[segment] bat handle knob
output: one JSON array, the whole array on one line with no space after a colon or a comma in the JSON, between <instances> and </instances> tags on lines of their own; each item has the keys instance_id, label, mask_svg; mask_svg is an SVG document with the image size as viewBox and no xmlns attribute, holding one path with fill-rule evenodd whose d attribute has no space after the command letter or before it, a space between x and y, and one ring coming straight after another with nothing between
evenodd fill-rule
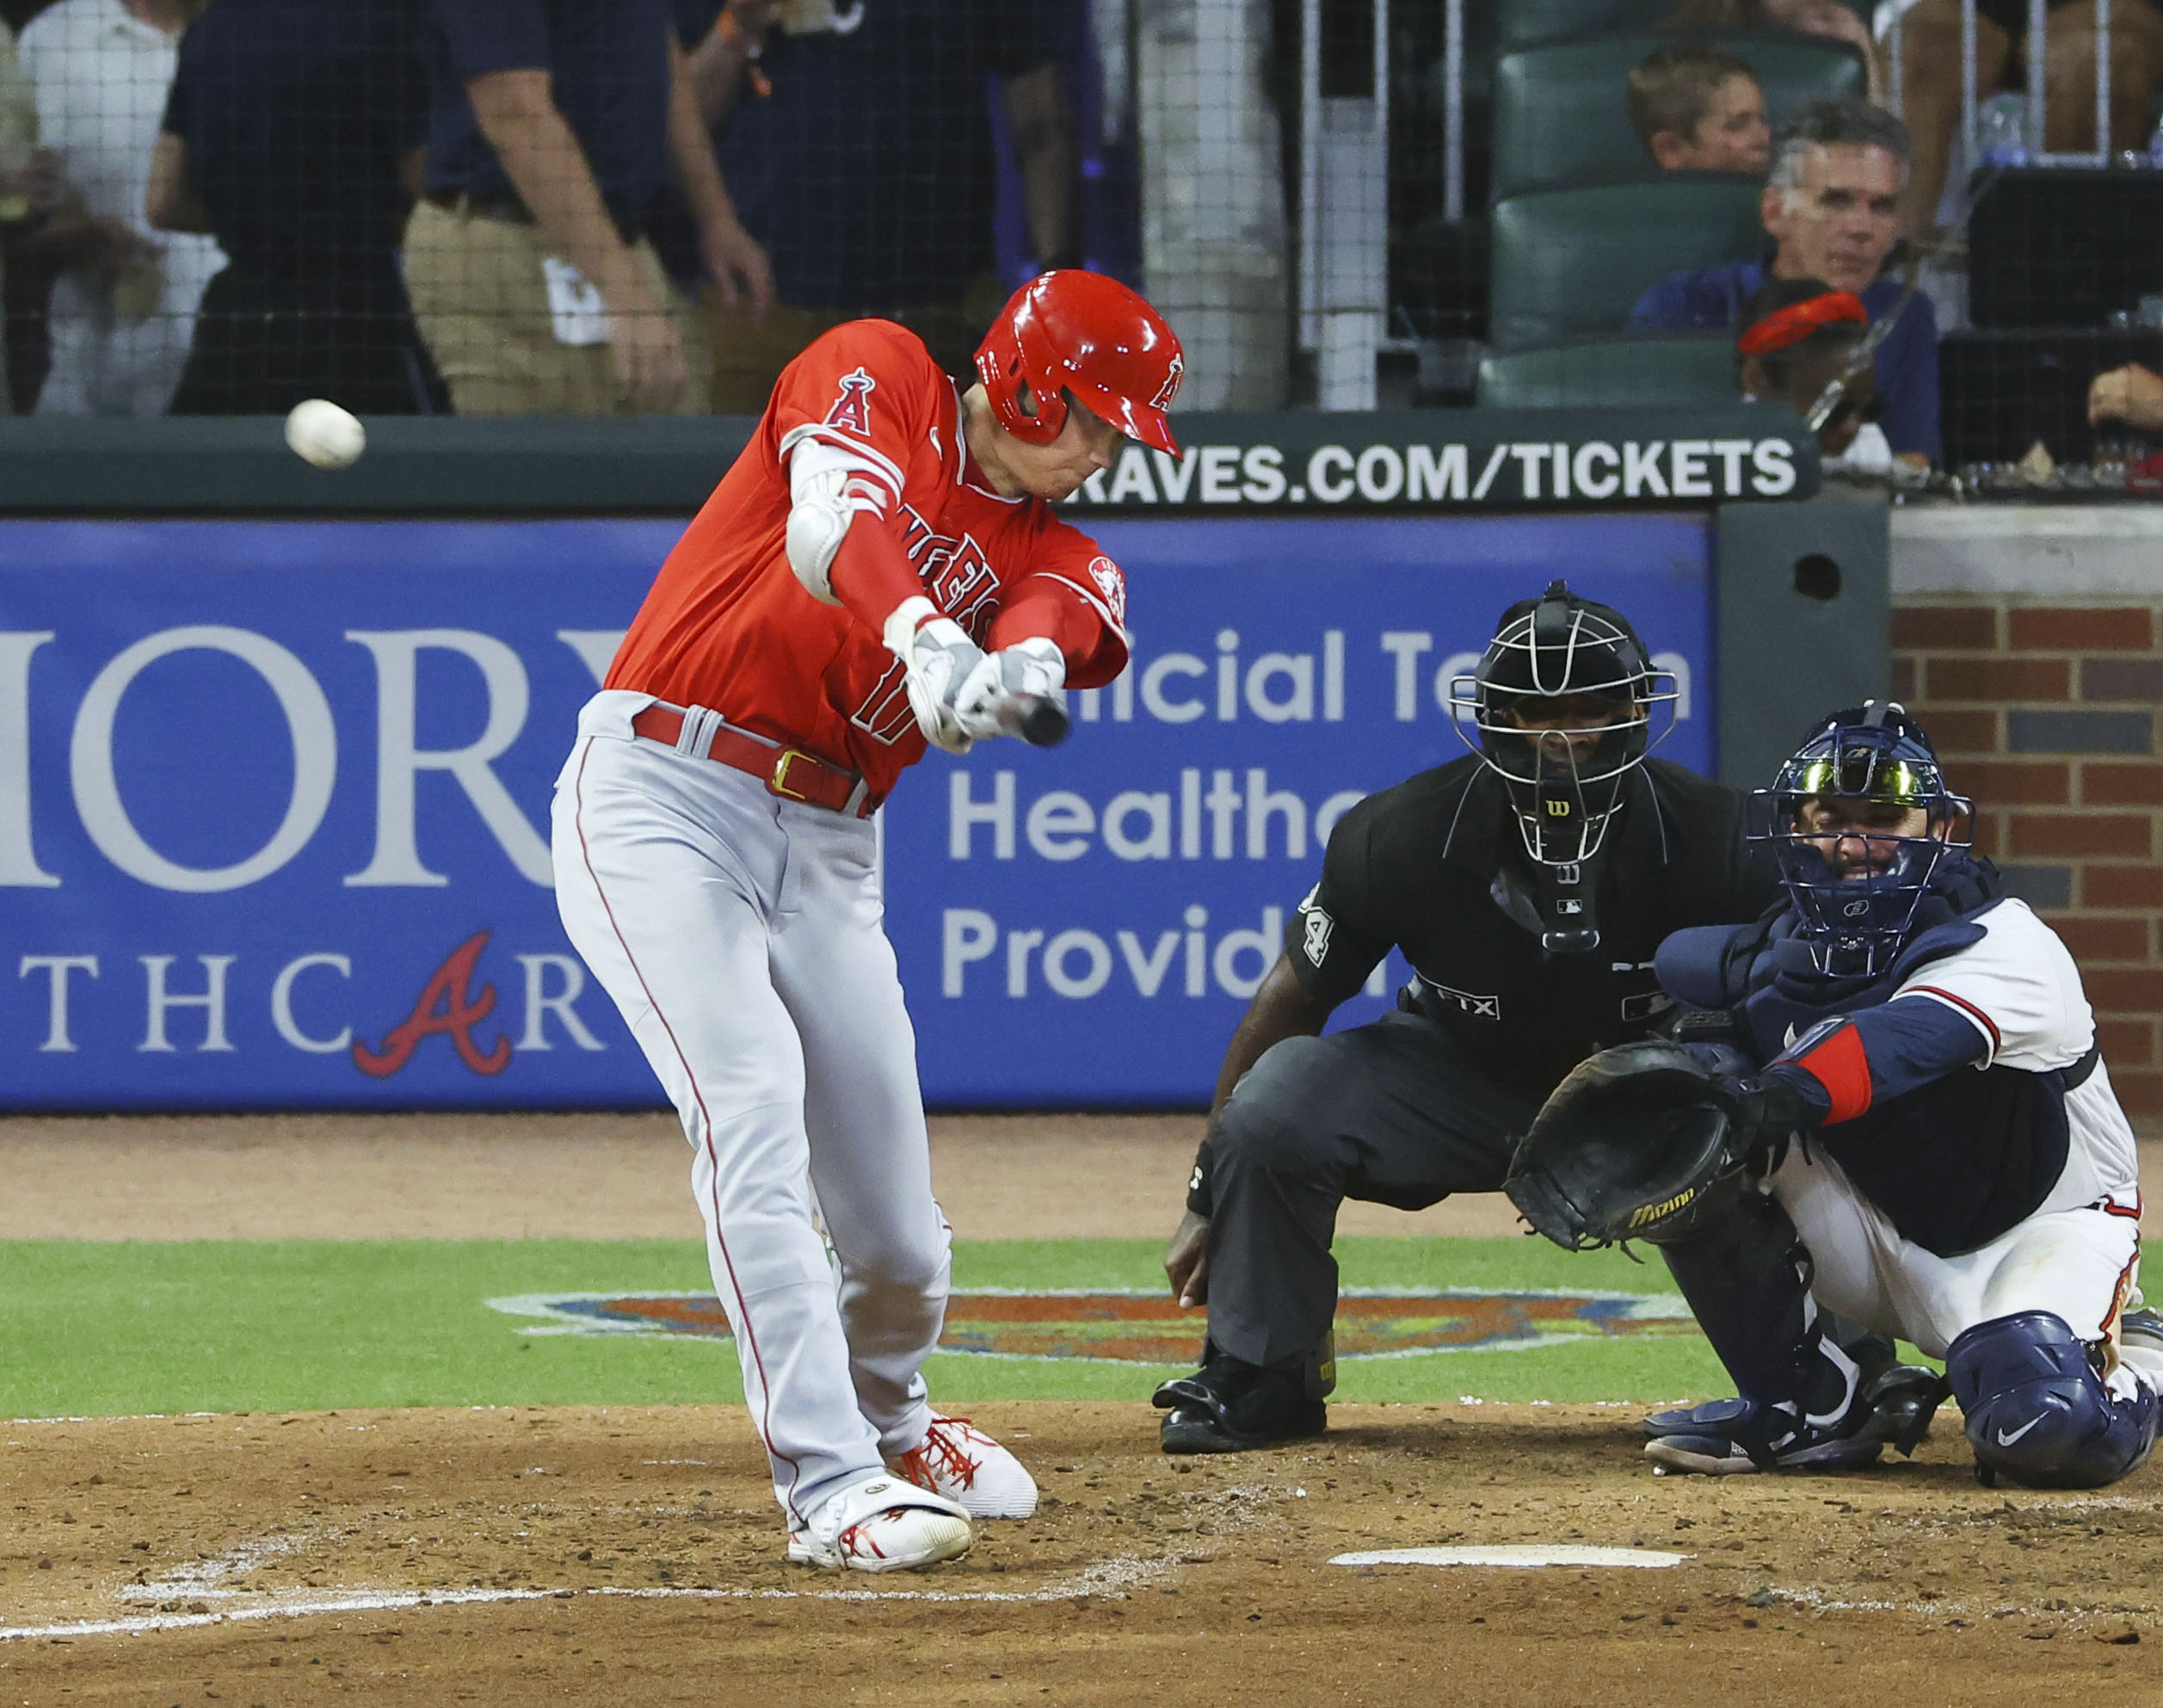
<instances>
[{"instance_id":1,"label":"bat handle knob","mask_svg":"<svg viewBox=\"0 0 2163 1708\"><path fill-rule=\"evenodd\" d=\"M999 722L1004 732L1017 735L1033 747L1046 748L1057 745L1067 737L1071 725L1065 706L1055 697L1026 694L1008 695L999 709Z\"/></svg>"}]
</instances>

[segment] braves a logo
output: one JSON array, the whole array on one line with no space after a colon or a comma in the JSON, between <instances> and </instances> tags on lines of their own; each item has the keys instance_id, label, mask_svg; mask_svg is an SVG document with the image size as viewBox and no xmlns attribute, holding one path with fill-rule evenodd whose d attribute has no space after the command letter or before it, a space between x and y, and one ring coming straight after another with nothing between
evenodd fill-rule
<instances>
[{"instance_id":1,"label":"braves a logo","mask_svg":"<svg viewBox=\"0 0 2163 1708\"><path fill-rule=\"evenodd\" d=\"M870 435L869 395L876 387L876 381L862 366L841 379L839 395L824 419L824 424L834 425L866 437Z\"/></svg>"},{"instance_id":2,"label":"braves a logo","mask_svg":"<svg viewBox=\"0 0 2163 1708\"><path fill-rule=\"evenodd\" d=\"M1174 354L1170 359L1165 379L1151 400L1151 406L1161 410L1169 407L1182 381L1184 368L1182 354Z\"/></svg>"},{"instance_id":3,"label":"braves a logo","mask_svg":"<svg viewBox=\"0 0 2163 1708\"><path fill-rule=\"evenodd\" d=\"M1116 621L1124 628L1126 622L1126 589L1123 573L1116 564L1107 557L1100 555L1093 559L1088 565L1089 577L1101 595Z\"/></svg>"},{"instance_id":4,"label":"braves a logo","mask_svg":"<svg viewBox=\"0 0 2163 1708\"><path fill-rule=\"evenodd\" d=\"M482 929L455 948L433 973L420 993L408 1017L385 1034L381 1051L371 1051L358 1039L351 1044L351 1057L364 1074L382 1080L402 1070L427 1037L448 1035L460 1061L474 1074L490 1076L501 1073L512 1059L513 1047L508 1037L499 1035L490 1051L484 1051L472 1034L472 1027L495 1008L497 993L492 981L473 988L477 963L491 934Z\"/></svg>"}]
</instances>

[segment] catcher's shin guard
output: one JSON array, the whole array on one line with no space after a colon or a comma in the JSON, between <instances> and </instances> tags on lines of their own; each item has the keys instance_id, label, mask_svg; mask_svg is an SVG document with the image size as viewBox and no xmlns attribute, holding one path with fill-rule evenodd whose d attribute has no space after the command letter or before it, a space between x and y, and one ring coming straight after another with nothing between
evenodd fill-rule
<instances>
[{"instance_id":1,"label":"catcher's shin guard","mask_svg":"<svg viewBox=\"0 0 2163 1708\"><path fill-rule=\"evenodd\" d=\"M1747 1188L1722 1199L1718 1213L1702 1218L1685 1239L1661 1243L1663 1258L1704 1333L1744 1398L1766 1405L1799 1402L1807 1411L1822 1413L1846 1380L1823 1356L1824 1329L1808 1294L1811 1262L1785 1210L1770 1195Z\"/></svg>"},{"instance_id":2,"label":"catcher's shin guard","mask_svg":"<svg viewBox=\"0 0 2163 1708\"><path fill-rule=\"evenodd\" d=\"M2097 1368L2094 1352L2058 1316L2038 1311L2016 1314L1975 1326L1957 1337L1948 1352L1948 1375L1966 1418L1966 1434L1975 1452L1977 1479L1991 1487L2000 1475L2034 1488L2096 1488L2113 1483L2143 1464L2151 1452L2158 1426L2159 1396L2144 1380L2133 1379L2129 1396L2115 1395Z\"/></svg>"}]
</instances>

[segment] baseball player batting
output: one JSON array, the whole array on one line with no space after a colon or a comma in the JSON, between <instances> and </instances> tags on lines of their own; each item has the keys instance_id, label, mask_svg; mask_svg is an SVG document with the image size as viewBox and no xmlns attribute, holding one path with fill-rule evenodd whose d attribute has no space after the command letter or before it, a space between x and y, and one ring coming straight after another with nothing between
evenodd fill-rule
<instances>
[{"instance_id":1,"label":"baseball player batting","mask_svg":"<svg viewBox=\"0 0 2163 1708\"><path fill-rule=\"evenodd\" d=\"M555 792L552 846L559 906L569 937L616 1002L683 1120L715 1287L736 1339L749 1412L767 1453L795 1563L871 1572L926 1566L965 1552L973 1519L1028 1516L1037 1489L1020 1463L981 1431L932 1410L920 1366L940 1339L949 1281L949 1230L934 1198L911 1025L885 934L873 813L928 742L953 753L1009 731L1045 742L1064 732L1063 688L1108 683L1128 662L1123 572L1049 507L1109 463L1122 436L1176 455L1165 416L1184 370L1180 342L1149 304L1110 278L1071 269L1044 274L1012 298L977 354L977 383L959 392L914 335L887 321L857 321L823 336L784 371L755 435L667 559L580 727Z\"/></svg>"}]
</instances>

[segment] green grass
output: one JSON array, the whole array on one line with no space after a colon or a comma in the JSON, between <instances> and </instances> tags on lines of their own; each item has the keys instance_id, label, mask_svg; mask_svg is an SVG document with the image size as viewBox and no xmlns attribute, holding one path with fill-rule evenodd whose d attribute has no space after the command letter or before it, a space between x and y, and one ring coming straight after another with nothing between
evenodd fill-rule
<instances>
[{"instance_id":1,"label":"green grass","mask_svg":"<svg viewBox=\"0 0 2163 1708\"><path fill-rule=\"evenodd\" d=\"M679 1337L534 1336L484 1303L490 1297L556 1292L708 1290L702 1249L692 1241L0 1242L0 1417L427 1405L735 1402L742 1397L733 1353L726 1342ZM1342 1362L1337 1397L1346 1400L1525 1399L1650 1401L1727 1390L1703 1341L1685 1337L1605 1340L1523 1352L1481 1352ZM1672 1293L1664 1267L1635 1265L1617 1252L1571 1255L1529 1239L1346 1238L1338 1248L1346 1286L1599 1289ZM958 1287L1153 1287L1162 1285L1156 1240L964 1243L955 1250ZM927 1366L934 1393L947 1403L1012 1398L1142 1400L1164 1372L1146 1366L939 1356Z\"/></svg>"}]
</instances>

